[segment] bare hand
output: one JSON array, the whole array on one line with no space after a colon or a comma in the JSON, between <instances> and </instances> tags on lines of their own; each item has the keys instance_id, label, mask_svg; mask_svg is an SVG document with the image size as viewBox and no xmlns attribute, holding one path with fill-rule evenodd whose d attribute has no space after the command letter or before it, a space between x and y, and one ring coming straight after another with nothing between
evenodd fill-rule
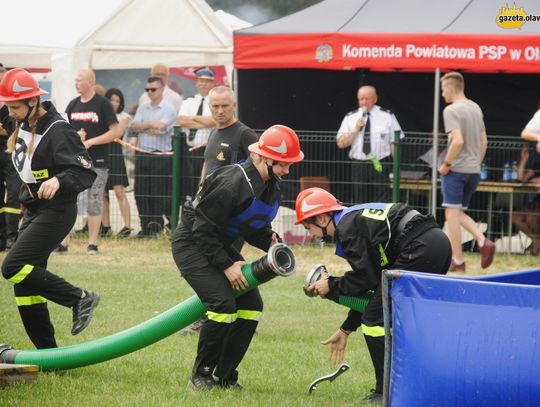
<instances>
[{"instance_id":1,"label":"bare hand","mask_svg":"<svg viewBox=\"0 0 540 407\"><path fill-rule=\"evenodd\" d=\"M49 200L53 198L60 187L59 182L57 177L54 177L42 183L37 193L38 198L41 199Z\"/></svg>"},{"instance_id":2,"label":"bare hand","mask_svg":"<svg viewBox=\"0 0 540 407\"><path fill-rule=\"evenodd\" d=\"M341 363L344 359L347 342L348 335L347 335L339 329L327 339L320 342L325 345L331 344L329 359L333 364L337 364Z\"/></svg>"},{"instance_id":3,"label":"bare hand","mask_svg":"<svg viewBox=\"0 0 540 407\"><path fill-rule=\"evenodd\" d=\"M322 276L321 278L306 289L303 290L309 295L309 293L314 293L312 294L318 295L322 298L325 298L326 296L330 291L329 285L328 282L328 276Z\"/></svg>"},{"instance_id":4,"label":"bare hand","mask_svg":"<svg viewBox=\"0 0 540 407\"><path fill-rule=\"evenodd\" d=\"M78 133L81 139L81 141L85 142L87 135L87 134L84 128L82 128L76 133Z\"/></svg>"},{"instance_id":5,"label":"bare hand","mask_svg":"<svg viewBox=\"0 0 540 407\"><path fill-rule=\"evenodd\" d=\"M225 275L231 284L231 287L236 291L240 291L249 288L249 285L243 274L242 275L241 267L246 264L244 261L237 261L228 268L224 270Z\"/></svg>"},{"instance_id":6,"label":"bare hand","mask_svg":"<svg viewBox=\"0 0 540 407\"><path fill-rule=\"evenodd\" d=\"M361 129L365 127L366 121L367 120L363 117L360 117L357 121L354 130L356 133L360 132Z\"/></svg>"},{"instance_id":7,"label":"bare hand","mask_svg":"<svg viewBox=\"0 0 540 407\"><path fill-rule=\"evenodd\" d=\"M440 166L438 170L440 175L443 176L447 175L449 173L450 169L450 167L449 167L444 164Z\"/></svg>"}]
</instances>

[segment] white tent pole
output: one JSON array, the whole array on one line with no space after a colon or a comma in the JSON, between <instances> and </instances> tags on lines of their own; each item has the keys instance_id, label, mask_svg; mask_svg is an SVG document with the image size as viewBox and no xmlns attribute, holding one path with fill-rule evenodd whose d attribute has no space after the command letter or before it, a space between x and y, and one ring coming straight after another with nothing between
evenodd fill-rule
<instances>
[{"instance_id":1,"label":"white tent pole","mask_svg":"<svg viewBox=\"0 0 540 407\"><path fill-rule=\"evenodd\" d=\"M439 111L440 89L440 69L437 67L435 71L434 101L433 122L433 146L432 169L431 211L431 215L436 216L437 191L438 165L438 159L439 151L438 153L439 133Z\"/></svg>"}]
</instances>

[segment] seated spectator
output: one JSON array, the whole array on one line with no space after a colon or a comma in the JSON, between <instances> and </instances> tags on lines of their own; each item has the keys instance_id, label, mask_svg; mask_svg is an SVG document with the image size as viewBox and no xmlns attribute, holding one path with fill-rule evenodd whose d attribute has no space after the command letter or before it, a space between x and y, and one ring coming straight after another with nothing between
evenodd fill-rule
<instances>
[{"instance_id":1,"label":"seated spectator","mask_svg":"<svg viewBox=\"0 0 540 407\"><path fill-rule=\"evenodd\" d=\"M539 194L531 193L526 196L525 202L522 207L515 212L512 217L512 222L517 228L528 236L532 241L529 249L531 254L536 256L540 255L540 199ZM521 155L518 170L518 179L522 182L540 185L540 155L533 150L533 155L537 156L532 158L526 145L521 149Z\"/></svg>"}]
</instances>

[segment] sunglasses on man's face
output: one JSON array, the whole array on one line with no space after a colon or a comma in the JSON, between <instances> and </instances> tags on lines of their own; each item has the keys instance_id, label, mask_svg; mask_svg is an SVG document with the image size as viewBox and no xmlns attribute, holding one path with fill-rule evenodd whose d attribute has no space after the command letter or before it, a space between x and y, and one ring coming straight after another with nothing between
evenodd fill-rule
<instances>
[{"instance_id":1,"label":"sunglasses on man's face","mask_svg":"<svg viewBox=\"0 0 540 407\"><path fill-rule=\"evenodd\" d=\"M159 89L161 88L159 87L155 88L145 88L145 91L151 93L152 93L158 90Z\"/></svg>"}]
</instances>

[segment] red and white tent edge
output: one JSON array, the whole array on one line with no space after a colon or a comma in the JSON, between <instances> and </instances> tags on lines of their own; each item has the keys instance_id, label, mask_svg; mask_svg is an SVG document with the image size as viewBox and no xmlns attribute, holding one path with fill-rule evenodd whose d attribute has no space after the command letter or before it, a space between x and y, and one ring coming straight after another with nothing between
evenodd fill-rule
<instances>
[{"instance_id":1,"label":"red and white tent edge","mask_svg":"<svg viewBox=\"0 0 540 407\"><path fill-rule=\"evenodd\" d=\"M540 3L530 0L515 1L511 5L485 0L458 0L450 2L442 0L360 0L326 0L299 12L274 21L234 32L234 64L237 69L307 68L318 69L347 70L362 68L381 70L433 71L437 68L442 70L459 69L476 72L540 73ZM527 15L529 20L520 24L509 22L502 24L498 19L503 12L511 16Z\"/></svg>"}]
</instances>

